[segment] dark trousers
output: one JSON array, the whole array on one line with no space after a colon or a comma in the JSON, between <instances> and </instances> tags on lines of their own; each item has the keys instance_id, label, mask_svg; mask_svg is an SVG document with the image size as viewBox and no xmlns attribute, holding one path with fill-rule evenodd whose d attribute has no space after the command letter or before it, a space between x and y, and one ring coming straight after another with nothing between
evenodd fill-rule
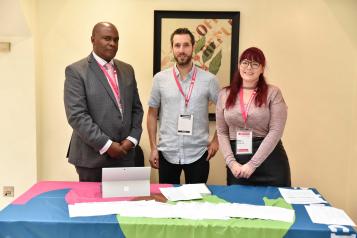
<instances>
[{"instance_id":1,"label":"dark trousers","mask_svg":"<svg viewBox=\"0 0 357 238\"><path fill-rule=\"evenodd\" d=\"M105 159L107 161L104 167L106 168L115 167L143 167L144 165L144 157L143 152L140 146L139 145L135 147L135 156L134 158L130 157L126 157L121 159L110 159L108 155ZM82 182L101 182L102 180L102 168L91 168L85 167L75 166L77 174L79 175L79 181Z\"/></svg>"},{"instance_id":2,"label":"dark trousers","mask_svg":"<svg viewBox=\"0 0 357 238\"><path fill-rule=\"evenodd\" d=\"M77 174L79 175L79 181L82 182L101 182L102 180L102 168L91 168L75 166ZM120 166L116 165L104 166L107 167L133 167L134 165L134 160L130 163L132 164L127 163L126 165Z\"/></svg>"},{"instance_id":3,"label":"dark trousers","mask_svg":"<svg viewBox=\"0 0 357 238\"><path fill-rule=\"evenodd\" d=\"M82 182L101 182L102 178L102 168L90 168L75 166L77 174L79 175L79 181Z\"/></svg>"},{"instance_id":4,"label":"dark trousers","mask_svg":"<svg viewBox=\"0 0 357 238\"><path fill-rule=\"evenodd\" d=\"M208 178L209 172L209 161L206 160L208 154L207 150L204 154L200 159L190 164L173 164L168 162L164 157L159 150L159 183L166 184L180 184L180 176L183 169L185 176L185 184L200 183L206 183Z\"/></svg>"}]
</instances>

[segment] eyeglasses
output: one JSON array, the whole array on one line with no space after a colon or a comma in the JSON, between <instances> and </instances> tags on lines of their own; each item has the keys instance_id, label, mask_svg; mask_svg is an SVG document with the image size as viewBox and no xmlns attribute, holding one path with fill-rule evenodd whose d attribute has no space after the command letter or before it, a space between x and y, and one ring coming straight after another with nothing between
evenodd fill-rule
<instances>
[{"instance_id":1,"label":"eyeglasses","mask_svg":"<svg viewBox=\"0 0 357 238\"><path fill-rule=\"evenodd\" d=\"M260 65L260 63L254 61L244 60L240 63L240 64L242 68L246 68L250 65L252 69L258 69Z\"/></svg>"}]
</instances>

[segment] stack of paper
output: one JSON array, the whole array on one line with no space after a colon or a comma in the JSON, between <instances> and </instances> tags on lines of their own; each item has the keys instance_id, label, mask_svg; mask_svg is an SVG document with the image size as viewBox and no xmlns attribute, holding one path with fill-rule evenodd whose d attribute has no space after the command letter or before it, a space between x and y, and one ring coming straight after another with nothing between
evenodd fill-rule
<instances>
[{"instance_id":1,"label":"stack of paper","mask_svg":"<svg viewBox=\"0 0 357 238\"><path fill-rule=\"evenodd\" d=\"M314 205L310 206L305 206L306 209L313 223L325 224L344 225L352 226L356 226L354 222L351 219L343 210L336 208L328 206L319 206Z\"/></svg>"},{"instance_id":2,"label":"stack of paper","mask_svg":"<svg viewBox=\"0 0 357 238\"><path fill-rule=\"evenodd\" d=\"M202 199L203 194L204 195L210 195L211 193L205 184L188 184L178 187L160 188L161 193L170 201L181 201L198 199Z\"/></svg>"},{"instance_id":3,"label":"stack of paper","mask_svg":"<svg viewBox=\"0 0 357 238\"><path fill-rule=\"evenodd\" d=\"M123 201L107 202L79 203L68 206L70 217L92 216L118 214L122 216L131 217L165 218L177 218L198 220L205 219L216 219L225 220L238 217L243 218L273 220L288 222L292 223L294 219L294 210L277 207L244 204L232 203L219 203L219 204L204 202L179 202L175 204L162 203L151 200L152 201Z\"/></svg>"},{"instance_id":4,"label":"stack of paper","mask_svg":"<svg viewBox=\"0 0 357 238\"><path fill-rule=\"evenodd\" d=\"M279 207L267 206L262 206L246 204L233 203L229 208L230 210L226 212L229 212L229 217L239 217L248 218L255 219L253 218L272 220L282 221L289 222L293 222L294 216L294 210Z\"/></svg>"},{"instance_id":5,"label":"stack of paper","mask_svg":"<svg viewBox=\"0 0 357 238\"><path fill-rule=\"evenodd\" d=\"M316 194L310 189L291 189L279 188L279 190L281 194L287 203L294 204L310 204L323 203L327 203L326 201L322 199L320 195Z\"/></svg>"}]
</instances>

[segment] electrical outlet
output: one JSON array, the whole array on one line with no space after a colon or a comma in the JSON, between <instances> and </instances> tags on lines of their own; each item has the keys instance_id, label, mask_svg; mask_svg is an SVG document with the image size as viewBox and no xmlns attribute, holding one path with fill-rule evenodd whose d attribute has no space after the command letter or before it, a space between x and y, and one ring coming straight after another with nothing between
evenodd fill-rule
<instances>
[{"instance_id":1,"label":"electrical outlet","mask_svg":"<svg viewBox=\"0 0 357 238\"><path fill-rule=\"evenodd\" d=\"M4 186L3 189L3 197L14 197L14 186Z\"/></svg>"},{"instance_id":2,"label":"electrical outlet","mask_svg":"<svg viewBox=\"0 0 357 238\"><path fill-rule=\"evenodd\" d=\"M0 42L0 53L9 53L11 49L11 43L9 42Z\"/></svg>"}]
</instances>

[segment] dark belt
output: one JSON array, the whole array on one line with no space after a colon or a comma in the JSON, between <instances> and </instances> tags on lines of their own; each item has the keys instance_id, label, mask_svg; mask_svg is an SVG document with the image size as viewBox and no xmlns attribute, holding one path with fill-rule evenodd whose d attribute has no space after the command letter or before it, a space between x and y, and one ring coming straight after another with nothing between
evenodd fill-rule
<instances>
[{"instance_id":1,"label":"dark belt","mask_svg":"<svg viewBox=\"0 0 357 238\"><path fill-rule=\"evenodd\" d=\"M259 142L263 141L265 137L253 137L252 141L253 139L253 142ZM234 143L237 141L235 140L230 140L230 143Z\"/></svg>"}]
</instances>

